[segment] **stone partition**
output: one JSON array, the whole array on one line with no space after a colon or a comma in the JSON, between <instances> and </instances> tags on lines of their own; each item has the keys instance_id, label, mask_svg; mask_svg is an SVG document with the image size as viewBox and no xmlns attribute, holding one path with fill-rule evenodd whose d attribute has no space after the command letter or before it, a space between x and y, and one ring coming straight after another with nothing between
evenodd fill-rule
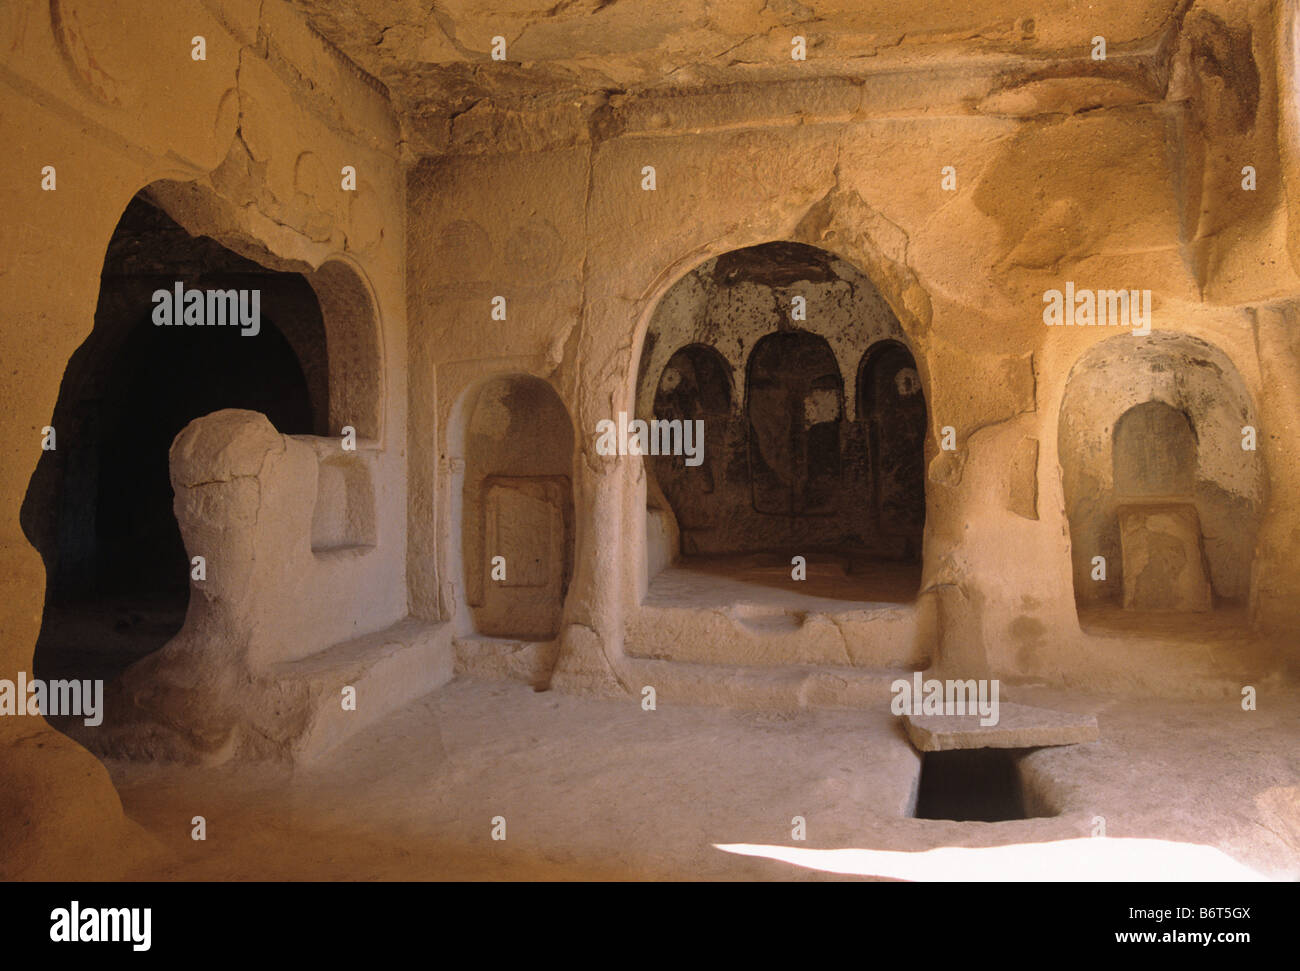
<instances>
[{"instance_id":1,"label":"stone partition","mask_svg":"<svg viewBox=\"0 0 1300 971\"><path fill-rule=\"evenodd\" d=\"M105 732L80 733L93 749L120 756L219 760L235 756L294 756L307 747L317 719L340 708L340 693L352 673L345 664L331 681L326 648L359 641L401 620L405 605L393 601L391 584L373 545L345 545L322 553L312 548L320 527L320 471L348 456L337 440L282 436L258 413L227 408L191 422L172 445L171 468L175 511L189 555L203 560L193 566L190 601L184 627L163 649L134 664L113 687ZM436 663L407 674L406 686L392 685L381 695L367 700L370 719L355 719L354 729L407 696L409 687L446 674ZM294 678L310 669L312 690ZM368 462L360 457L354 461L364 474Z\"/></svg>"}]
</instances>

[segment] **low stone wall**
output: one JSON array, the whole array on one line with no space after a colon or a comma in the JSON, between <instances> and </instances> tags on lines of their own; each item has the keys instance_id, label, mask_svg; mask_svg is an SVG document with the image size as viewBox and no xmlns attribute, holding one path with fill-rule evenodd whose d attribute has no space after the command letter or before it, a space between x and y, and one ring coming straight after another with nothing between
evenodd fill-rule
<instances>
[{"instance_id":1,"label":"low stone wall","mask_svg":"<svg viewBox=\"0 0 1300 971\"><path fill-rule=\"evenodd\" d=\"M191 422L175 440L170 453L174 508L191 562L191 595L184 627L164 648L134 664L109 690L105 731L82 732L86 745L105 755L219 761L232 757L295 756L322 747L313 738L322 714L342 710L340 692L393 652L381 634L373 645L350 652L340 646L363 642L401 619L384 606L382 571L366 570L370 545L350 545L314 553L313 532L319 533L318 469L353 456L337 443L280 435L261 413L227 408ZM435 660L405 673L402 684L421 683L427 673L431 689L451 676L449 641L433 651L447 654L445 666ZM398 646L428 645L429 631L420 630L386 638ZM366 710L388 709L407 696L397 687L371 703ZM335 741L347 732L330 729ZM339 663L319 663L323 654ZM354 459L363 472L366 459Z\"/></svg>"}]
</instances>

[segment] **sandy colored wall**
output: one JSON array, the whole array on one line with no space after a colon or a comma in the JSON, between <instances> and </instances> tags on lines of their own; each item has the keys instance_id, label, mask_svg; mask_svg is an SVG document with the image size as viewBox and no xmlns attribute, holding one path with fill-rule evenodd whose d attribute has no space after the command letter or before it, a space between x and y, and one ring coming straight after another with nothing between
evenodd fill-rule
<instances>
[{"instance_id":1,"label":"sandy colored wall","mask_svg":"<svg viewBox=\"0 0 1300 971\"><path fill-rule=\"evenodd\" d=\"M499 374L533 374L557 390L578 435L572 470L574 569L565 606L558 685L627 689L623 637L670 527L647 549L645 473L638 462L595 453L596 422L635 409L637 367L651 317L669 287L707 259L743 247L786 239L819 246L867 274L900 323L927 392L927 505L922 606L936 617L934 653L942 668L1088 683L1090 658L1077 626L1057 427L1070 370L1110 329L1044 327L1042 293L1070 281L1082 288L1151 288L1157 329L1196 335L1226 355L1259 415L1263 480L1258 543L1251 566L1250 614L1262 629L1294 626L1300 581L1300 488L1289 449L1296 401L1294 299L1300 292L1294 111L1278 109L1297 65L1293 6L1213 0L1189 8L1172 40L1169 64L1121 48L1103 75L1084 61L1046 58L1033 74L990 57L925 65L925 69L679 93L622 93L559 138L484 107L447 121L450 153L402 168L401 132L384 93L278 0L139 0L129 15L149 31L122 30L123 12L84 0L30 1L0 10L0 127L15 175L3 188L0 383L7 460L0 469L0 659L5 676L29 669L43 605L44 568L18 520L66 363L91 331L106 245L128 201L145 186L180 224L272 268L295 270L313 279L327 324L359 306L349 288L367 293L378 332L357 340L331 332L330 426L356 414L374 503L374 523L322 517L321 545L360 530L375 542L314 592L335 612L303 611L259 657L288 658L403 616L465 621L462 489L467 431L477 392ZM0 727L5 777L0 793L6 875L41 857L47 876L109 846L98 823L121 816L104 768L61 736L9 718ZM358 191L340 191L341 166L357 166ZM312 529L306 500L296 504L308 552ZM941 453L938 432L951 425L958 448ZM57 190L40 189L45 165L57 168ZM1242 166L1256 169L1257 189L1242 189ZM506 297L507 318L492 318L492 297ZM206 39L206 60L190 57L196 35ZM642 189L645 166L655 167L656 189ZM942 188L944 166L954 167L955 189ZM1146 35L1129 22L1114 39Z\"/></svg>"},{"instance_id":2,"label":"sandy colored wall","mask_svg":"<svg viewBox=\"0 0 1300 971\"><path fill-rule=\"evenodd\" d=\"M18 515L68 360L91 331L107 242L132 195L165 179L181 186L167 211L192 232L210 233L225 245L268 266L307 272L333 258L348 261L373 295L382 331L382 428L365 447L375 450L378 549L369 568L386 579L373 622L388 622L404 614L405 408L404 189L396 156L396 125L382 91L333 51L282 3L145 2L128 15L149 31L123 30L121 10L87 2L16 3L0 11L0 124L15 175L4 188L5 219L0 236L6 271L0 279L7 324L0 335L0 394L7 459L0 468L0 576L5 587L0 616L0 667L8 678L30 666L42 609L45 579L42 561L20 531ZM32 720L7 718L0 725L5 781L0 817L7 875L41 858L44 874L70 873L82 854L111 854L117 841L103 838L105 826L121 825L120 810L105 771L89 755L52 731L33 731ZM337 174L344 163L357 166L359 190L344 194ZM56 191L41 191L43 165L56 168ZM193 36L206 41L206 60L191 59Z\"/></svg>"},{"instance_id":3,"label":"sandy colored wall","mask_svg":"<svg viewBox=\"0 0 1300 971\"><path fill-rule=\"evenodd\" d=\"M743 105L726 94L626 100L597 141L550 152L440 159L415 167L410 178L413 377L438 404L414 415L412 479L434 496L450 476L443 440L463 389L495 371L525 369L560 388L578 430L581 453L575 462L578 552L560 673L575 683L617 683L623 622L639 601L645 524L645 486L638 462L595 454L595 423L632 407L643 336L660 298L677 279L717 253L777 239L817 244L867 273L901 321L927 389L930 422L924 590L938 602L942 664L1036 676L1060 671L1079 646L1057 434L1066 376L1092 344L1115 335L1115 328L1045 326L1043 293L1052 288L1151 288L1155 328L1198 335L1227 355L1253 401L1264 394L1249 307L1297 289L1262 195L1239 199L1240 180L1206 176L1204 156L1275 158L1276 105L1269 16L1233 7L1219 12L1249 25L1260 80L1252 95L1228 105L1201 90L1171 95L1145 81L1117 82L1105 92L1072 79L1007 85L974 69L957 78L869 79L855 91L830 83L777 93L751 92ZM440 561L456 522L412 507L412 598L449 617L463 608L459 563ZM549 239L552 228L561 241L540 260L510 259L520 240ZM489 300L495 293L508 296L509 322L489 324ZM1188 220L1189 203L1219 212L1215 231ZM1278 589L1297 589L1296 572L1272 554ZM1262 192L1278 197L1277 165L1259 162ZM953 426L958 449L939 453L938 432ZM1274 267L1267 277L1230 269L1254 261ZM956 191L940 187L945 165L956 167ZM640 188L646 164L656 167L656 190ZM1174 60L1196 56L1191 34ZM1230 129L1206 121L1236 111ZM1196 29L1219 36L1209 19Z\"/></svg>"}]
</instances>

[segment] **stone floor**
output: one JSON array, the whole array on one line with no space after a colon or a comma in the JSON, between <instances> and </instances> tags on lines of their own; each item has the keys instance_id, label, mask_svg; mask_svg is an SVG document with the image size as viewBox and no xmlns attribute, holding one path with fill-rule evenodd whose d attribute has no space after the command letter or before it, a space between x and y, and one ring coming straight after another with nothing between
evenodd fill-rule
<instances>
[{"instance_id":1,"label":"stone floor","mask_svg":"<svg viewBox=\"0 0 1300 971\"><path fill-rule=\"evenodd\" d=\"M1016 688L1015 701L1097 715L1098 742L1035 751L1022 764L1027 791L1054 816L990 823L911 819L922 762L886 710L751 712L705 707L677 707L661 696L657 711L642 711L638 698L615 702L533 690L522 684L459 679L366 729L317 763L307 768L109 765L127 813L151 835L154 851L139 858L126 876L144 879L845 879L1105 879L1300 878L1300 695L1262 696L1256 713L1227 702L1117 702L1037 688ZM207 841L189 838L195 814L207 819ZM791 839L794 816L806 819L806 841ZM495 816L506 818L506 840L490 838ZM1091 838L1099 816L1105 819L1106 840Z\"/></svg>"},{"instance_id":2,"label":"stone floor","mask_svg":"<svg viewBox=\"0 0 1300 971\"><path fill-rule=\"evenodd\" d=\"M920 645L927 640L918 630L920 614L916 601L921 572L918 564L825 553L808 555L806 579L793 580L790 556L767 554L687 557L663 569L650 580L647 593L626 627L627 650L631 656L711 665L788 667L792 665L849 666L886 673L924 668L929 662Z\"/></svg>"},{"instance_id":3,"label":"stone floor","mask_svg":"<svg viewBox=\"0 0 1300 971\"><path fill-rule=\"evenodd\" d=\"M176 635L185 619L187 597L183 593L178 596L151 594L89 598L47 609L44 615L39 639L34 652L35 675L45 679L66 678L111 680L137 660L159 649Z\"/></svg>"},{"instance_id":4,"label":"stone floor","mask_svg":"<svg viewBox=\"0 0 1300 971\"><path fill-rule=\"evenodd\" d=\"M810 554L806 559L806 580L792 582L790 557L758 555L698 556L684 558L660 571L650 583L644 603L648 606L684 606L710 608L760 599L765 606L783 606L824 611L859 608L870 603L914 603L921 580L920 564L825 554Z\"/></svg>"}]
</instances>

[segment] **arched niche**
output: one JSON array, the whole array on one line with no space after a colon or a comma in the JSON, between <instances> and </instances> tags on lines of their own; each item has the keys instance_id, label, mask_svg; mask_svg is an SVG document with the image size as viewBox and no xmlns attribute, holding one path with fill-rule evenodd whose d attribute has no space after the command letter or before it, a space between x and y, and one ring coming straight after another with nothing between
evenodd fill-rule
<instances>
[{"instance_id":1,"label":"arched niche","mask_svg":"<svg viewBox=\"0 0 1300 971\"><path fill-rule=\"evenodd\" d=\"M871 504L880 534L902 539L907 557L919 559L925 518L925 464L924 447L927 430L927 412L924 392L915 360L910 350L900 341L886 340L873 345L862 358L858 382L859 395L858 416L866 431Z\"/></svg>"},{"instance_id":2,"label":"arched niche","mask_svg":"<svg viewBox=\"0 0 1300 971\"><path fill-rule=\"evenodd\" d=\"M338 434L345 425L355 428L359 440L377 441L382 433L383 398L381 329L373 292L358 269L347 260L336 258L325 262L306 276L319 301L327 338L329 367L328 434Z\"/></svg>"},{"instance_id":3,"label":"arched niche","mask_svg":"<svg viewBox=\"0 0 1300 971\"><path fill-rule=\"evenodd\" d=\"M1135 609L1194 610L1244 605L1250 591L1251 565L1265 488L1264 474L1257 452L1243 447L1243 428L1258 424L1249 393L1229 357L1208 342L1186 334L1154 332L1148 336L1118 335L1093 346L1071 368L1058 421L1058 445L1070 538L1076 601L1081 611L1126 605Z\"/></svg>"},{"instance_id":4,"label":"arched niche","mask_svg":"<svg viewBox=\"0 0 1300 971\"><path fill-rule=\"evenodd\" d=\"M671 507L679 512L685 525L707 528L718 511L716 501L722 497L717 488L722 472L718 457L723 451L708 445L725 441L733 433L733 377L726 361L715 349L703 344L693 344L678 349L669 359L659 376L653 399L653 418L665 421L700 421L705 445L699 466L689 465L685 455L654 455L647 457L656 481Z\"/></svg>"},{"instance_id":5,"label":"arched niche","mask_svg":"<svg viewBox=\"0 0 1300 971\"><path fill-rule=\"evenodd\" d=\"M828 341L806 331L783 331L765 336L756 344L748 362L746 408L749 466L753 508L759 513L792 518L835 514L840 496L840 427L844 417L842 376Z\"/></svg>"},{"instance_id":6,"label":"arched niche","mask_svg":"<svg viewBox=\"0 0 1300 971\"><path fill-rule=\"evenodd\" d=\"M190 563L173 512L168 455L173 439L191 420L227 407L261 411L282 434L324 434L331 390L326 328L314 289L300 273L268 269L204 236L193 236L141 192L128 204L107 247L92 331L68 362L51 422L58 447L42 455L21 509L24 532L43 557L47 573L45 614L35 653L36 674L41 677L109 678L171 638L183 624L190 587ZM157 293L174 293L176 286L203 294L203 323L159 324ZM210 293L236 295L225 307L251 310L257 294L257 327L209 323Z\"/></svg>"},{"instance_id":7,"label":"arched niche","mask_svg":"<svg viewBox=\"0 0 1300 971\"><path fill-rule=\"evenodd\" d=\"M727 416L732 410L732 375L726 361L715 349L703 344L693 344L681 348L674 353L665 366L655 387L654 412L656 417L671 419Z\"/></svg>"},{"instance_id":8,"label":"arched niche","mask_svg":"<svg viewBox=\"0 0 1300 971\"><path fill-rule=\"evenodd\" d=\"M572 473L574 430L568 411L553 388L544 380L526 375L508 375L491 378L472 391L464 417L460 514L461 549L466 593L475 632L483 635L541 641L557 636L563 607L573 570L574 536Z\"/></svg>"},{"instance_id":9,"label":"arched niche","mask_svg":"<svg viewBox=\"0 0 1300 971\"><path fill-rule=\"evenodd\" d=\"M1149 400L1133 406L1123 413L1115 424L1112 460L1115 491L1121 497L1165 497L1194 498L1198 460L1196 436L1187 414L1160 400Z\"/></svg>"}]
</instances>

